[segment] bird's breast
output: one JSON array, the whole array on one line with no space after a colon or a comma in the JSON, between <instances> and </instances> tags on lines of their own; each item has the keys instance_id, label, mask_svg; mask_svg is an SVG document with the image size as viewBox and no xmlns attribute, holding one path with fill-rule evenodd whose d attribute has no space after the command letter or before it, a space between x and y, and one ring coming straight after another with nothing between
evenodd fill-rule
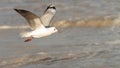
<instances>
[{"instance_id":1,"label":"bird's breast","mask_svg":"<svg viewBox=\"0 0 120 68\"><path fill-rule=\"evenodd\" d=\"M51 35L51 33L46 30L37 30L33 32L32 35L34 38L39 38Z\"/></svg>"}]
</instances>

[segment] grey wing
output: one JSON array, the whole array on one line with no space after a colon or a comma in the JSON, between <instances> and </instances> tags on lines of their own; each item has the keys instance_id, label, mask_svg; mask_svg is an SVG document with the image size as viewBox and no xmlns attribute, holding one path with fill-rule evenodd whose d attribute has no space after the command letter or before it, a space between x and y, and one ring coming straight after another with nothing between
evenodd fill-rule
<instances>
[{"instance_id":1,"label":"grey wing","mask_svg":"<svg viewBox=\"0 0 120 68\"><path fill-rule=\"evenodd\" d=\"M51 22L51 21L53 18L56 12L56 9L54 5L50 4L45 11L43 15L42 17L41 15L41 19L42 21L44 26L50 26Z\"/></svg>"},{"instance_id":2,"label":"grey wing","mask_svg":"<svg viewBox=\"0 0 120 68\"><path fill-rule=\"evenodd\" d=\"M40 18L38 18L40 17L36 15L29 11L21 9L14 9L14 10L23 16L28 22L28 24L29 24L31 29L34 30L37 28L42 27L44 27Z\"/></svg>"}]
</instances>

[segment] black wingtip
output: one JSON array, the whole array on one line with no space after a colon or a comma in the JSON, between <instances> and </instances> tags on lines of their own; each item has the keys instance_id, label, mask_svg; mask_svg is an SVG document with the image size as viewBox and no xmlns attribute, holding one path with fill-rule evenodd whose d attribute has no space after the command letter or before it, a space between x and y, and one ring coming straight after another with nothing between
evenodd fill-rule
<instances>
[{"instance_id":1,"label":"black wingtip","mask_svg":"<svg viewBox=\"0 0 120 68\"><path fill-rule=\"evenodd\" d=\"M17 8L13 9L17 12L21 13L25 13L29 11L22 9L15 9Z\"/></svg>"},{"instance_id":2,"label":"black wingtip","mask_svg":"<svg viewBox=\"0 0 120 68\"><path fill-rule=\"evenodd\" d=\"M17 8L13 9L17 12L21 12L23 10L19 9L15 9Z\"/></svg>"},{"instance_id":3,"label":"black wingtip","mask_svg":"<svg viewBox=\"0 0 120 68\"><path fill-rule=\"evenodd\" d=\"M51 4L48 6L48 10L49 8L56 9L55 5Z\"/></svg>"},{"instance_id":4,"label":"black wingtip","mask_svg":"<svg viewBox=\"0 0 120 68\"><path fill-rule=\"evenodd\" d=\"M16 11L18 11L18 9L13 9Z\"/></svg>"}]
</instances>

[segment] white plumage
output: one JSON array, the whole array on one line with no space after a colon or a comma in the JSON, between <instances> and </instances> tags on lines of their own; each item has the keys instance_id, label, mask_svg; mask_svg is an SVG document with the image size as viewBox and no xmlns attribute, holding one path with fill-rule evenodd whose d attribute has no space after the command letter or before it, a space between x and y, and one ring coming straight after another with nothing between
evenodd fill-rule
<instances>
[{"instance_id":1,"label":"white plumage","mask_svg":"<svg viewBox=\"0 0 120 68\"><path fill-rule=\"evenodd\" d=\"M20 14L27 20L29 25L30 25L31 30L32 31L23 33L21 35L24 39L24 37L27 38L25 41L26 42L30 41L34 38L39 38L51 35L52 34L58 32L58 30L54 27L50 27L50 22L54 16L56 12L56 9L54 5L50 4L45 11L43 15L43 16L40 17L36 15L29 11L21 9L13 9L16 11Z\"/></svg>"}]
</instances>

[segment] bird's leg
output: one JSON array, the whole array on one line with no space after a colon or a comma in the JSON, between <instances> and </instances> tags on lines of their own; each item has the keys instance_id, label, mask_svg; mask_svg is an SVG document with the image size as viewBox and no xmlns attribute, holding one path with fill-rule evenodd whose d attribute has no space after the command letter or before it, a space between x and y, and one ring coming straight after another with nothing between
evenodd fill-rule
<instances>
[{"instance_id":1,"label":"bird's leg","mask_svg":"<svg viewBox=\"0 0 120 68\"><path fill-rule=\"evenodd\" d=\"M24 42L28 42L32 40L34 38L31 36L27 38Z\"/></svg>"}]
</instances>

